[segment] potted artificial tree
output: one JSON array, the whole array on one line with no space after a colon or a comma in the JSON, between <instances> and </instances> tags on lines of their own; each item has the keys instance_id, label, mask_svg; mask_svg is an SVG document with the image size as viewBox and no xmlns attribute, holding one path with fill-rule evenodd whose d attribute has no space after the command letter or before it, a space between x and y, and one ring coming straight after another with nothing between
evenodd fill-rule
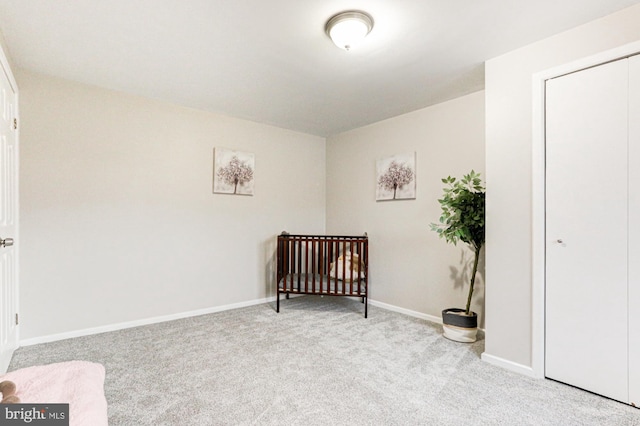
<instances>
[{"instance_id":1,"label":"potted artificial tree","mask_svg":"<svg viewBox=\"0 0 640 426\"><path fill-rule=\"evenodd\" d=\"M440 238L444 238L447 242L456 245L459 240L467 244L475 253L468 295L465 309L451 308L442 311L444 336L452 340L463 342L475 342L477 332L477 314L470 309L480 253L485 241L485 189L480 178L480 175L472 170L460 180L450 176L441 180L446 185L443 191L443 198L438 200L442 209L442 213L439 219L439 223L431 223L431 229L437 232Z\"/></svg>"}]
</instances>

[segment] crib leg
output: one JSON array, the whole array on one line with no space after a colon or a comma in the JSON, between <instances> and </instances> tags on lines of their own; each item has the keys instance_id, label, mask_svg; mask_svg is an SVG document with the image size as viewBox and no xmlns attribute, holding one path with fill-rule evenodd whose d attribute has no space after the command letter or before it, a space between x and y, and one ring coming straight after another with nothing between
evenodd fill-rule
<instances>
[{"instance_id":1,"label":"crib leg","mask_svg":"<svg viewBox=\"0 0 640 426\"><path fill-rule=\"evenodd\" d=\"M365 320L368 316L368 298L366 298L365 307ZM365 299L364 297L363 299Z\"/></svg>"},{"instance_id":2,"label":"crib leg","mask_svg":"<svg viewBox=\"0 0 640 426\"><path fill-rule=\"evenodd\" d=\"M279 313L280 301L280 292L278 289L277 294L277 303L276 312Z\"/></svg>"},{"instance_id":3,"label":"crib leg","mask_svg":"<svg viewBox=\"0 0 640 426\"><path fill-rule=\"evenodd\" d=\"M363 303L365 303L365 299L363 296L361 299L361 303L365 304Z\"/></svg>"},{"instance_id":4,"label":"crib leg","mask_svg":"<svg viewBox=\"0 0 640 426\"><path fill-rule=\"evenodd\" d=\"M290 298L289 293L286 293L286 299L289 299Z\"/></svg>"}]
</instances>

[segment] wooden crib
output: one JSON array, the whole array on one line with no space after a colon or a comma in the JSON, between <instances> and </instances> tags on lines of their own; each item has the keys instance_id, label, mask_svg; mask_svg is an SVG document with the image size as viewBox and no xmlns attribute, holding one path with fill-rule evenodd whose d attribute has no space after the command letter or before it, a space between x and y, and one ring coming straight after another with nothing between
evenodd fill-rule
<instances>
[{"instance_id":1,"label":"wooden crib","mask_svg":"<svg viewBox=\"0 0 640 426\"><path fill-rule=\"evenodd\" d=\"M287 300L290 294L301 294L360 297L364 306L364 315L367 319L368 309L368 238L366 234L361 236L294 235L284 232L277 237L277 313L280 307L280 294L285 293Z\"/></svg>"}]
</instances>

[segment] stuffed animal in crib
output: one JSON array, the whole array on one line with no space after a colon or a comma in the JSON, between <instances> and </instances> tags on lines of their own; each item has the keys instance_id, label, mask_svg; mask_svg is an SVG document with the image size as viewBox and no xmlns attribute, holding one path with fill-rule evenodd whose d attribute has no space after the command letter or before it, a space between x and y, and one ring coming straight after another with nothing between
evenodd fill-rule
<instances>
[{"instance_id":1,"label":"stuffed animal in crib","mask_svg":"<svg viewBox=\"0 0 640 426\"><path fill-rule=\"evenodd\" d=\"M15 395L16 390L16 386L14 382L10 381L2 381L0 384L0 393L2 393L2 399L0 402L0 404L15 404L20 403L20 399Z\"/></svg>"},{"instance_id":2,"label":"stuffed animal in crib","mask_svg":"<svg viewBox=\"0 0 640 426\"><path fill-rule=\"evenodd\" d=\"M330 277L348 281L360 279L364 277L365 265L360 259L358 254L356 254L348 251L342 255L340 255L336 261L331 263L330 274L329 272Z\"/></svg>"}]
</instances>

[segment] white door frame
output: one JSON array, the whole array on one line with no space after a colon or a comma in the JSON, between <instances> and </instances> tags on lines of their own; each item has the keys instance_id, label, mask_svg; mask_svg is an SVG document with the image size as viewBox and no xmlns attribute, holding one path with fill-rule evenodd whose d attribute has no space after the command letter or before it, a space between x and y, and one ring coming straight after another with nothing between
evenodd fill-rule
<instances>
[{"instance_id":1,"label":"white door frame","mask_svg":"<svg viewBox=\"0 0 640 426\"><path fill-rule=\"evenodd\" d=\"M635 42L576 61L534 74L532 82L533 95L532 154L532 367L534 377L545 378L545 287L546 256L545 247L546 234L545 169L546 154L545 145L545 85L547 80L553 78L634 55L640 53L640 42Z\"/></svg>"},{"instance_id":2,"label":"white door frame","mask_svg":"<svg viewBox=\"0 0 640 426\"><path fill-rule=\"evenodd\" d=\"M19 92L18 87L5 52L3 46L0 45L0 72L4 72L15 94L15 118L19 121ZM19 275L19 228L19 184L18 182L16 197L16 227L15 234L11 236L18 241L17 247L14 247L16 260L15 267L15 305L19 310L19 290L20 286ZM16 154L18 158L15 172L19 177L19 129L16 129L16 136L18 151ZM9 361L5 357L5 353L0 361L0 374L4 373ZM16 345L18 345L20 340L20 327L16 323ZM11 353L18 347L12 348Z\"/></svg>"}]
</instances>

